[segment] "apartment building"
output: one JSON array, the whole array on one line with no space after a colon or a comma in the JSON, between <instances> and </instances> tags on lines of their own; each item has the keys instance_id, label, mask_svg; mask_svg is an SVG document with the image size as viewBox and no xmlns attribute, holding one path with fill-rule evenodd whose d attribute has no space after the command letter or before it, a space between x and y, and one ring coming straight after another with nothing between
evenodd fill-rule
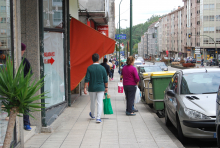
<instances>
[{"instance_id":1,"label":"apartment building","mask_svg":"<svg viewBox=\"0 0 220 148\"><path fill-rule=\"evenodd\" d=\"M195 47L200 47L202 55L206 59L211 58L209 57L217 58L218 55L220 55L220 0L183 0L185 6L173 10L169 13L165 15L158 20L158 23L154 23L149 27L147 32L148 36L147 49L145 49L149 55L154 55L174 57L186 57L191 56L195 57ZM166 51L169 51L169 55L166 55ZM150 34L154 34L156 36L151 36ZM160 52L160 55L155 53Z\"/></svg>"}]
</instances>

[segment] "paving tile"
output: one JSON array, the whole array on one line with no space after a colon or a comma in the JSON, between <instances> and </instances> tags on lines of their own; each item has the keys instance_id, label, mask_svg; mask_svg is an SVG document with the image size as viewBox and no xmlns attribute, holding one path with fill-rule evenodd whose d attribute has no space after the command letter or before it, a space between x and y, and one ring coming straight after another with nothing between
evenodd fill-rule
<instances>
[{"instance_id":1,"label":"paving tile","mask_svg":"<svg viewBox=\"0 0 220 148\"><path fill-rule=\"evenodd\" d=\"M120 148L139 148L139 145L137 144L120 144Z\"/></svg>"},{"instance_id":2,"label":"paving tile","mask_svg":"<svg viewBox=\"0 0 220 148\"><path fill-rule=\"evenodd\" d=\"M100 144L100 148L120 148L119 144Z\"/></svg>"}]
</instances>

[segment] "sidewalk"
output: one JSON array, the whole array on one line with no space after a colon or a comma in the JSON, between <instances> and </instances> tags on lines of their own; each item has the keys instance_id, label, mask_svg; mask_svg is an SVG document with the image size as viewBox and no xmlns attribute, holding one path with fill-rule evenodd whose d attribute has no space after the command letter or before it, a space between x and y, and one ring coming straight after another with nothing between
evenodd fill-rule
<instances>
[{"instance_id":1,"label":"sidewalk","mask_svg":"<svg viewBox=\"0 0 220 148\"><path fill-rule=\"evenodd\" d=\"M111 97L111 101L114 113L113 115L102 115L102 124L97 124L94 120L90 120L89 114L90 110L90 101L88 95L84 95L78 98L74 104L70 107L66 108L65 110L53 124L53 126L57 126L57 129L52 133L43 133L35 135L25 143L25 148L89 148L87 147L96 148L173 148L182 147L181 143L179 142L158 118L148 106L142 103L136 104L136 107L139 111L136 116L125 116L126 104L124 94L119 94L117 90L117 82L119 82L119 75L116 68L115 72L115 76L113 81L109 82L109 93Z\"/></svg>"}]
</instances>

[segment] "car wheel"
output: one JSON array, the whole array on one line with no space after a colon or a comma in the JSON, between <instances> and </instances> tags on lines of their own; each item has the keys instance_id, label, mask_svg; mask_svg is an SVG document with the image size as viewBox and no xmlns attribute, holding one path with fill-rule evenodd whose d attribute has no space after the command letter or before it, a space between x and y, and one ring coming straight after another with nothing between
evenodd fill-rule
<instances>
[{"instance_id":1,"label":"car wheel","mask_svg":"<svg viewBox=\"0 0 220 148\"><path fill-rule=\"evenodd\" d=\"M219 136L220 132L220 129L218 125L216 133L217 137L217 140L218 148L220 148L220 134Z\"/></svg>"},{"instance_id":2,"label":"car wheel","mask_svg":"<svg viewBox=\"0 0 220 148\"><path fill-rule=\"evenodd\" d=\"M167 127L171 126L172 124L168 116L166 106L164 107L165 111L164 110L165 114L165 123Z\"/></svg>"},{"instance_id":3,"label":"car wheel","mask_svg":"<svg viewBox=\"0 0 220 148\"><path fill-rule=\"evenodd\" d=\"M176 118L178 119L176 119L177 125L178 137L180 141L182 144L186 144L186 138L183 134L180 122L178 115Z\"/></svg>"}]
</instances>

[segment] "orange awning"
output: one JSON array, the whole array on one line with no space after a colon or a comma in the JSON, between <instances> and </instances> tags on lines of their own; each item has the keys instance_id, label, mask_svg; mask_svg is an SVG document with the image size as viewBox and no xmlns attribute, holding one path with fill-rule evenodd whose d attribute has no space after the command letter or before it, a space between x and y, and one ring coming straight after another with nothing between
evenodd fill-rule
<instances>
[{"instance_id":1,"label":"orange awning","mask_svg":"<svg viewBox=\"0 0 220 148\"><path fill-rule=\"evenodd\" d=\"M102 35L102 34L86 25L79 21L74 18L71 19L70 28L70 72L71 90L73 90L80 82L84 77L86 73L87 68L93 63L92 59L92 55L95 53L99 54L100 58L107 54L110 54L114 52L115 46L115 41L106 36Z\"/></svg>"}]
</instances>

